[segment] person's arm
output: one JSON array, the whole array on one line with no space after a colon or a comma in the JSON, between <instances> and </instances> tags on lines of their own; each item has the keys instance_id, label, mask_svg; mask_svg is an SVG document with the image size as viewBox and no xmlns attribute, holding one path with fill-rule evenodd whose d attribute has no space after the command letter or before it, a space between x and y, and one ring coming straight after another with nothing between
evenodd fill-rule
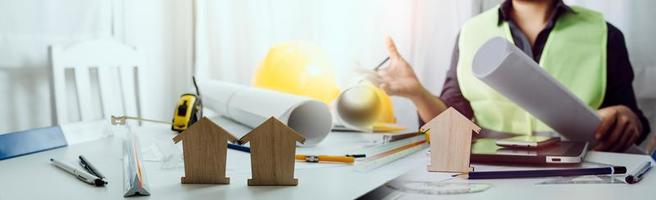
<instances>
[{"instance_id":1,"label":"person's arm","mask_svg":"<svg viewBox=\"0 0 656 200\"><path fill-rule=\"evenodd\" d=\"M466 117L470 119L474 119L474 112L468 99L465 98L461 91L457 75L457 70L459 59L459 54L460 54L458 45L459 35L456 38L452 53L451 63L445 79L441 93L439 98L446 104L450 107L452 107L458 111Z\"/></svg>"},{"instance_id":2,"label":"person's arm","mask_svg":"<svg viewBox=\"0 0 656 200\"><path fill-rule=\"evenodd\" d=\"M446 74L445 80L443 84L442 90L438 98L449 107L452 107L461 113L461 114L470 119L474 119L474 112L469 101L463 95L458 81L457 72L457 67L459 59L459 52L458 42L460 34L458 34L455 41L452 52L451 63L449 68ZM419 125L422 126L427 122L419 117Z\"/></svg>"},{"instance_id":3,"label":"person's arm","mask_svg":"<svg viewBox=\"0 0 656 200\"><path fill-rule=\"evenodd\" d=\"M596 150L622 152L629 148L632 144L638 144L642 142L650 131L650 127L646 118L642 112L638 107L632 85L634 75L623 36L620 30L608 23L607 64L607 86L605 98L598 113L602 118L602 123L595 134L595 138L600 142L593 148Z\"/></svg>"},{"instance_id":4,"label":"person's arm","mask_svg":"<svg viewBox=\"0 0 656 200\"><path fill-rule=\"evenodd\" d=\"M423 121L427 121L433 118L446 109L447 105L438 98L434 96L421 85L412 67L399 53L393 41L389 36L385 40L390 58L390 62L389 66L378 71L378 73L380 80L379 87L383 89L387 94L405 97L411 100L417 108L420 117Z\"/></svg>"}]
</instances>

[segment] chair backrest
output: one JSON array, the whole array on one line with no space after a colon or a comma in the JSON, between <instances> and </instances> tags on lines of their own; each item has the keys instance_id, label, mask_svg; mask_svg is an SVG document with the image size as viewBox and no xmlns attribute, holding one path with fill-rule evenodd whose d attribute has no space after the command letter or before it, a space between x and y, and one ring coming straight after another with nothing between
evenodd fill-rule
<instances>
[{"instance_id":1,"label":"chair backrest","mask_svg":"<svg viewBox=\"0 0 656 200\"><path fill-rule=\"evenodd\" d=\"M112 115L119 115L140 116L138 92L138 68L143 66L143 60L141 54L134 48L111 39L100 39L79 43L66 48L56 45L52 46L50 50L55 101L56 118L57 124L63 124L71 122L68 106L73 102L67 94L66 85L66 70L74 70L74 77L78 110L81 121L88 121L97 119L101 116L107 119ZM92 108L93 94L100 94L100 99L101 113L97 115ZM96 68L99 92L91 91L91 71Z\"/></svg>"}]
</instances>

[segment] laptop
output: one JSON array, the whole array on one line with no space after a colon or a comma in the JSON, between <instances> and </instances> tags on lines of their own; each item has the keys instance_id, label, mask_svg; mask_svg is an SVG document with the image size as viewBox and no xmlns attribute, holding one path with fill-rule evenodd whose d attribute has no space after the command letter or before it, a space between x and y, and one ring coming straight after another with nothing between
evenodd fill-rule
<instances>
[{"instance_id":1,"label":"laptop","mask_svg":"<svg viewBox=\"0 0 656 200\"><path fill-rule=\"evenodd\" d=\"M501 147L496 145L496 139L492 138L477 138L472 145L471 157L470 159L472 163L489 164L505 164L554 165L567 165L578 164L582 162L584 157L587 152L588 146L588 142L561 141L556 144L547 147L534 149L518 148L509 148Z\"/></svg>"}]
</instances>

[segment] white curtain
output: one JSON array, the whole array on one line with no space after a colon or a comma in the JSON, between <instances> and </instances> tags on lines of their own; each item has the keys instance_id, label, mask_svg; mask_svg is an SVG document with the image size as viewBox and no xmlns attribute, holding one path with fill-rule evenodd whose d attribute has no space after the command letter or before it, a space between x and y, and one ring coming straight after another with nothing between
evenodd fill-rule
<instances>
[{"instance_id":1,"label":"white curtain","mask_svg":"<svg viewBox=\"0 0 656 200\"><path fill-rule=\"evenodd\" d=\"M109 8L109 1L66 0L58 1L26 0L0 1L0 95L0 133L8 131L48 126L52 124L54 114L49 87L51 74L49 68L48 47L53 44L64 44L111 35L111 14Z\"/></svg>"},{"instance_id":2,"label":"white curtain","mask_svg":"<svg viewBox=\"0 0 656 200\"><path fill-rule=\"evenodd\" d=\"M165 120L170 119L177 97L191 87L192 43L192 26L193 22L192 1L174 0L142 0L138 1L120 0L61 0L57 1L39 0L1 0L0 5L0 95L0 133L54 125L54 105L50 83L51 76L48 47L55 44L67 45L83 41L105 37L113 37L131 46L135 46L144 54L147 65L139 70L147 76L140 77L141 91L140 95L142 115L147 118ZM70 104L77 105L75 101Z\"/></svg>"},{"instance_id":3,"label":"white curtain","mask_svg":"<svg viewBox=\"0 0 656 200\"><path fill-rule=\"evenodd\" d=\"M472 15L475 7L472 1L384 0L366 0L362 1L342 0L324 0L316 1L294 0L197 0L196 37L196 65L195 74L200 77L230 81L245 84L250 84L252 74L272 45L281 42L297 40L309 41L318 44L330 60L337 75L338 83L343 87L356 63L362 66L374 66L388 55L382 41L386 33L394 38L403 56L412 64L423 83L435 94L439 94L444 79L445 73L449 66L455 38L462 23ZM415 128L418 124L415 109L406 99L393 98L396 116L400 123L409 128Z\"/></svg>"}]
</instances>

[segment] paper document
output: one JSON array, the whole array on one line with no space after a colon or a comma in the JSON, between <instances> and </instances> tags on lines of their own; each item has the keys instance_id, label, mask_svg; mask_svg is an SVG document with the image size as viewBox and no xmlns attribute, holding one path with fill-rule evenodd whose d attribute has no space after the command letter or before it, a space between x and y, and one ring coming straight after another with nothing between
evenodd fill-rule
<instances>
[{"instance_id":1,"label":"paper document","mask_svg":"<svg viewBox=\"0 0 656 200\"><path fill-rule=\"evenodd\" d=\"M593 134L602 119L588 106L523 52L505 39L497 36L483 44L477 52L473 61L472 68L473 75L537 118L569 140L594 142Z\"/></svg>"},{"instance_id":2,"label":"paper document","mask_svg":"<svg viewBox=\"0 0 656 200\"><path fill-rule=\"evenodd\" d=\"M252 128L256 127L270 117L275 117L304 136L306 140L304 145L315 145L324 139L330 131L332 124L332 118L328 106L321 102L310 98L276 91L246 86L220 81L206 81L199 81L199 88L201 92L204 105L220 114Z\"/></svg>"}]
</instances>

